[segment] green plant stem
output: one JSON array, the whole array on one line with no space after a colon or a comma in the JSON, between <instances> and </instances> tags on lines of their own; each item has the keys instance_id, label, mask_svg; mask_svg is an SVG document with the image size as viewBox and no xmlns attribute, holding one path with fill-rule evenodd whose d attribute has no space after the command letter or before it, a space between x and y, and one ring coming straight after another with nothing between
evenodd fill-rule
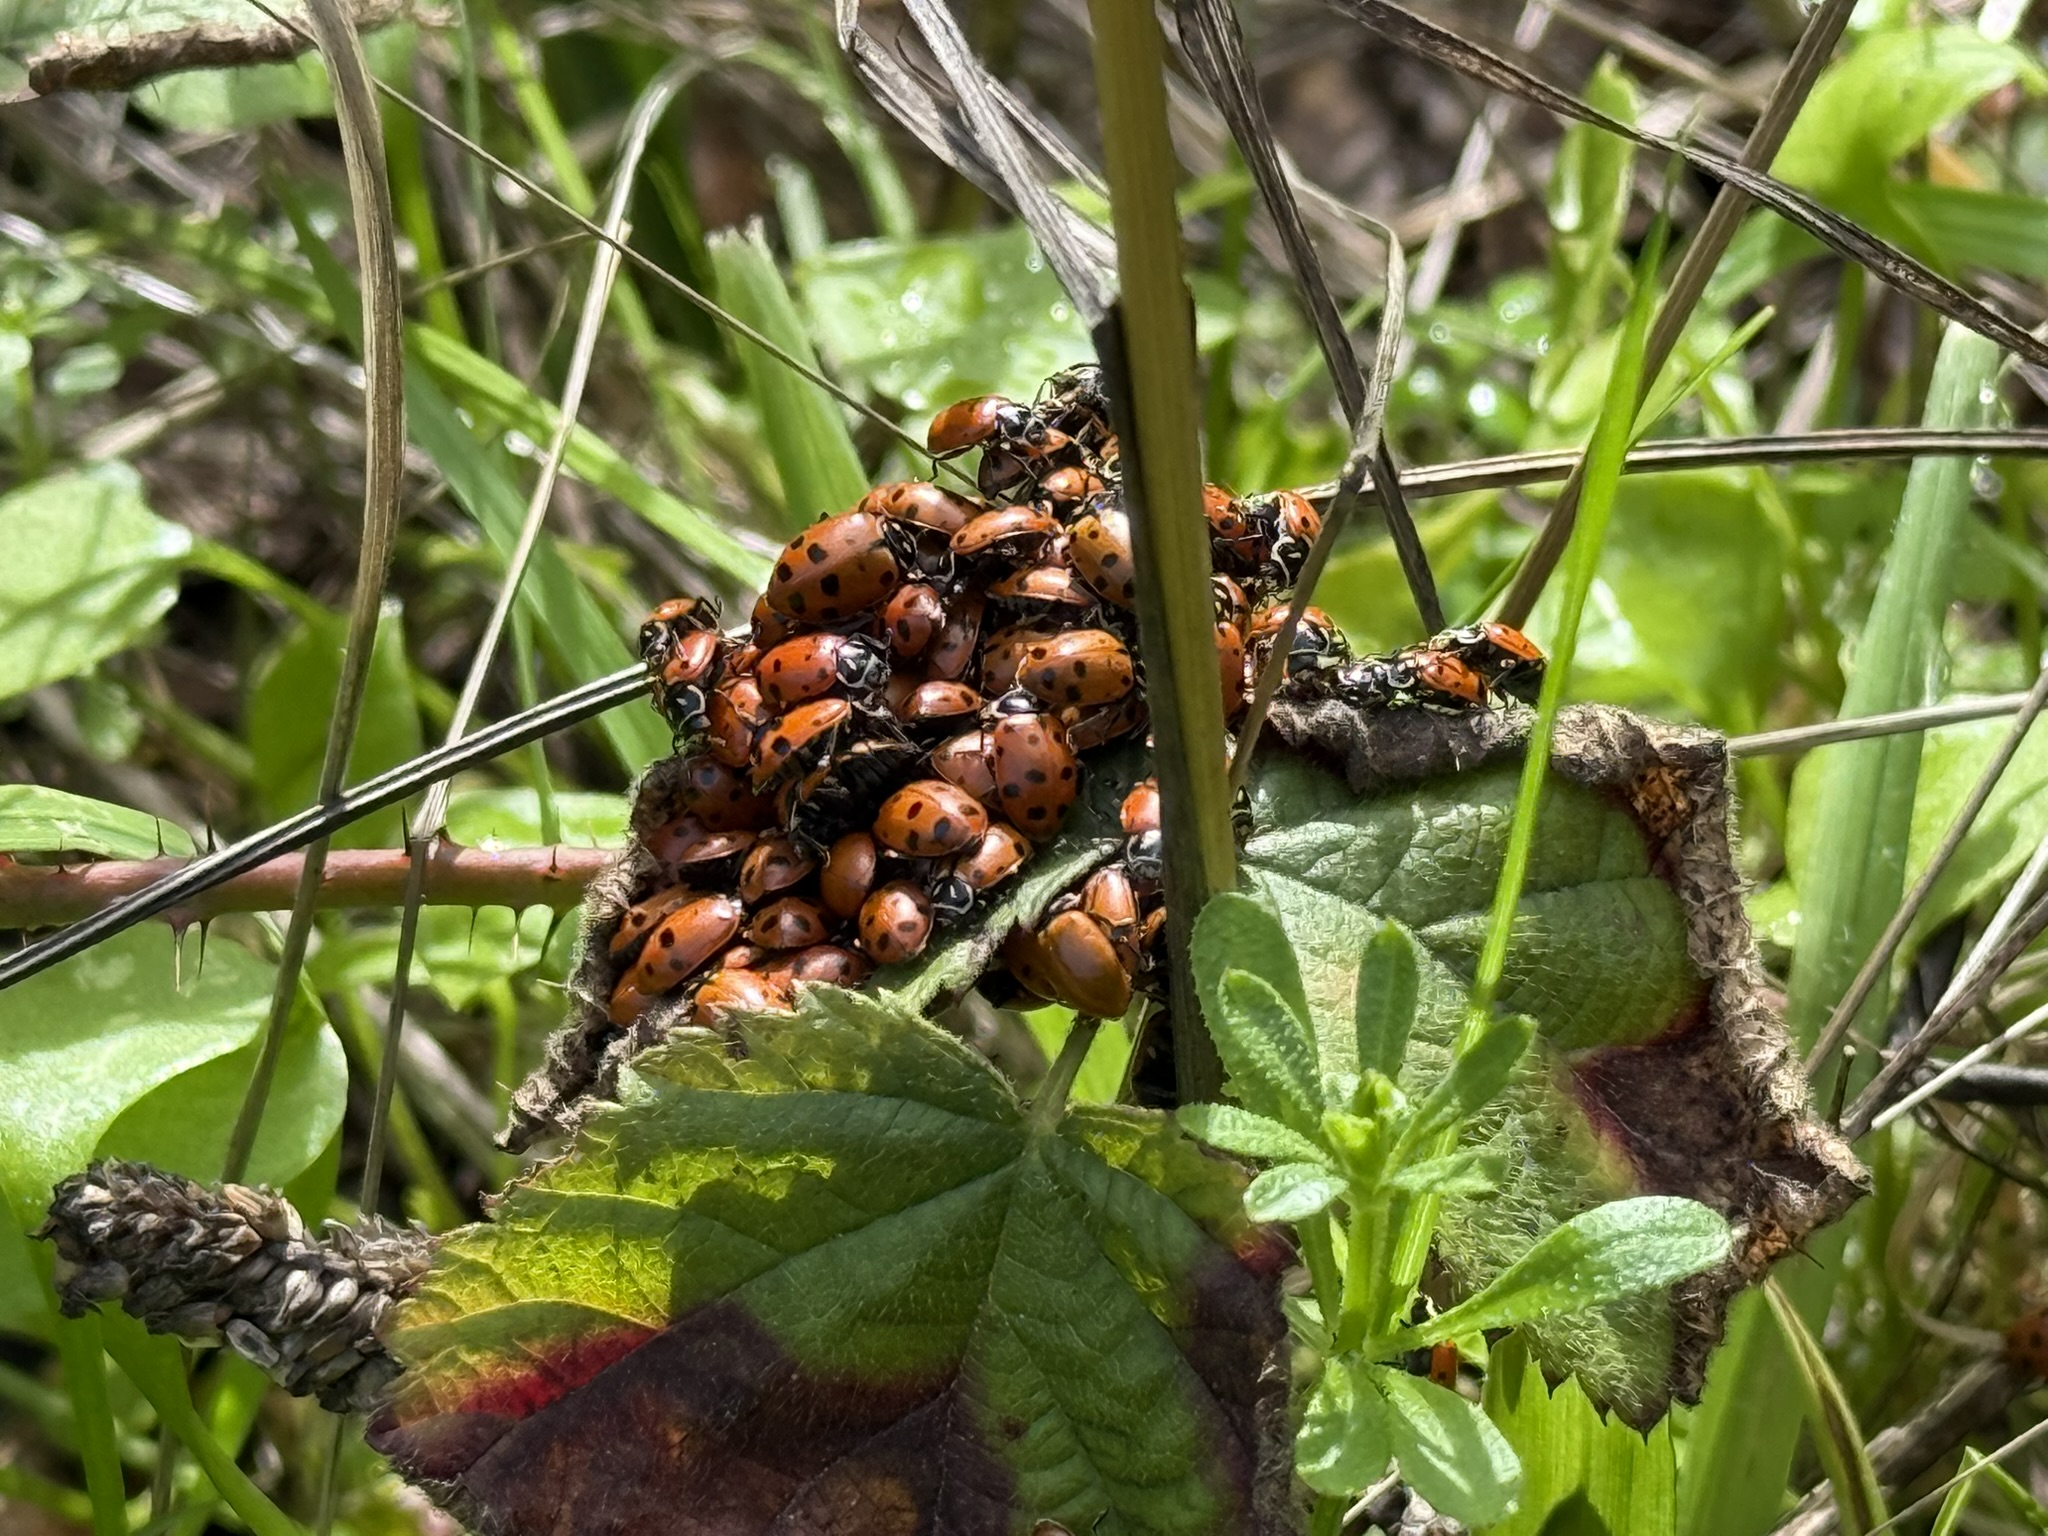
<instances>
[{"instance_id":1,"label":"green plant stem","mask_svg":"<svg viewBox=\"0 0 2048 1536\"><path fill-rule=\"evenodd\" d=\"M72 1410L79 1458L85 1473L93 1536L124 1536L127 1529L123 1477L106 1377L100 1321L96 1314L76 1319L58 1319L53 1330Z\"/></svg>"},{"instance_id":2,"label":"green plant stem","mask_svg":"<svg viewBox=\"0 0 2048 1536\"><path fill-rule=\"evenodd\" d=\"M1342 1274L1337 1262L1330 1222L1327 1217L1318 1217L1301 1224L1297 1229L1297 1237L1305 1264L1309 1272L1314 1292L1326 1329L1331 1327L1340 1314L1343 1292Z\"/></svg>"},{"instance_id":3,"label":"green plant stem","mask_svg":"<svg viewBox=\"0 0 2048 1536\"><path fill-rule=\"evenodd\" d=\"M1582 615L1591 591L1642 394L1645 345L1658 270L1669 228L1661 216L1650 233L1637 268L1635 296L1617 344L1615 364L1584 460L1584 488L1564 560L1566 582L1550 658L1528 740L1506 849L1466 1014L1454 1044L1455 1054L1468 1050L1489 1025L1531 857L1557 716L1568 681ZM1398 1308L1420 1276L1442 1202L1433 1194L1409 1201L1389 1265L1397 1293L1389 1299ZM1444 1156L1455 1143L1456 1129L1444 1133L1424 1156Z\"/></svg>"},{"instance_id":4,"label":"green plant stem","mask_svg":"<svg viewBox=\"0 0 2048 1536\"><path fill-rule=\"evenodd\" d=\"M1065 1111L1069 1095L1096 1037L1102 1021L1097 1017L1077 1016L1033 1098L1028 1113L1028 1123L1036 1134L1050 1134L1056 1130Z\"/></svg>"},{"instance_id":5,"label":"green plant stem","mask_svg":"<svg viewBox=\"0 0 2048 1536\"><path fill-rule=\"evenodd\" d=\"M1142 658L1147 673L1166 845L1170 1012L1175 1023L1177 1087L1182 1103L1214 1099L1221 1087L1221 1063L1200 1022L1188 957L1193 919L1210 896L1235 886L1235 847L1230 828L1221 699L1216 684L1207 523L1201 508L1200 415L1191 300L1183 279L1179 220L1174 197L1179 172L1167 127L1163 40L1149 0L1090 0L1096 79L1114 87L1099 92L1106 175L1111 194L1121 297L1100 329L1098 347L1114 381L1135 554Z\"/></svg>"},{"instance_id":6,"label":"green plant stem","mask_svg":"<svg viewBox=\"0 0 2048 1536\"><path fill-rule=\"evenodd\" d=\"M193 1404L182 1372L180 1355L174 1350L166 1357L156 1342L125 1318L108 1342L109 1351L155 1408L161 1423L184 1444L218 1493L255 1536L305 1536L305 1532L252 1483L215 1438Z\"/></svg>"}]
</instances>

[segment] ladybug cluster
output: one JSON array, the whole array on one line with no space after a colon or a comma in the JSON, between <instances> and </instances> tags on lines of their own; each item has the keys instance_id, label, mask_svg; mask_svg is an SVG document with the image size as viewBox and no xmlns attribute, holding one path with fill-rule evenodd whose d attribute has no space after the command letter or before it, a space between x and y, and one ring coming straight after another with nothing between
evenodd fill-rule
<instances>
[{"instance_id":1,"label":"ladybug cluster","mask_svg":"<svg viewBox=\"0 0 2048 1536\"><path fill-rule=\"evenodd\" d=\"M915 959L941 929L964 922L1059 831L1092 755L1144 732L1148 717L1136 646L1134 560L1100 371L1080 366L1055 376L1030 406L991 395L950 405L932 421L927 444L937 461L980 450L973 496L926 481L887 484L807 529L783 549L745 630L721 634L715 605L687 597L661 604L642 625L641 652L680 756L666 818L643 840L657 870L608 938L618 972L608 1016L623 1028L658 1000L682 999L690 1022L715 1027L732 1012L788 1009L797 981L859 983L874 966ZM1158 789L1146 780L1123 802L1124 855L1054 902L1036 927L1011 932L1000 959L1018 989L1095 1016L1120 1017L1154 970L1163 920ZM1213 485L1204 489L1212 540L1217 673L1226 719L1235 724L1288 613L1283 603L1322 525L1310 503L1291 491L1241 498ZM1327 614L1305 608L1290 651L1291 687L1350 698L1369 708L1482 708L1495 690L1518 696L1541 667L1540 653L1503 625L1454 631L1394 656L1354 660Z\"/></svg>"}]
</instances>

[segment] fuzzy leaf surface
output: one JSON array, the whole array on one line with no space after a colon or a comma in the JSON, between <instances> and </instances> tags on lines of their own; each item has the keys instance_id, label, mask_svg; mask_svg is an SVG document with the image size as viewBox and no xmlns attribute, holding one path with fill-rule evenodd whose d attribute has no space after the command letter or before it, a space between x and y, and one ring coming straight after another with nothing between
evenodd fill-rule
<instances>
[{"instance_id":1,"label":"fuzzy leaf surface","mask_svg":"<svg viewBox=\"0 0 2048 1536\"><path fill-rule=\"evenodd\" d=\"M1731 1235L1725 1218L1697 1202L1676 1197L1648 1196L1604 1205L1575 1218L1546 1235L1483 1292L1433 1318L1411 1333L1415 1345L1506 1326L1553 1312L1572 1312L1671 1283L1719 1262L1727 1253Z\"/></svg>"},{"instance_id":2,"label":"fuzzy leaf surface","mask_svg":"<svg viewBox=\"0 0 2048 1536\"><path fill-rule=\"evenodd\" d=\"M1157 1113L1076 1106L1054 1128L1034 1128L1003 1080L966 1046L875 999L819 988L794 1018L764 1019L743 1031L744 1057L703 1036L642 1056L627 1102L588 1127L573 1154L514 1188L491 1222L456 1232L388 1337L408 1368L372 1439L471 1524L510 1536L660 1529L685 1535L885 1529L1009 1533L1050 1518L1076 1531L1197 1534L1264 1530L1253 1500L1259 1415L1275 1407L1260 1373L1283 1332L1274 1280L1285 1254L1242 1215L1243 1175L1199 1148Z\"/></svg>"}]
</instances>

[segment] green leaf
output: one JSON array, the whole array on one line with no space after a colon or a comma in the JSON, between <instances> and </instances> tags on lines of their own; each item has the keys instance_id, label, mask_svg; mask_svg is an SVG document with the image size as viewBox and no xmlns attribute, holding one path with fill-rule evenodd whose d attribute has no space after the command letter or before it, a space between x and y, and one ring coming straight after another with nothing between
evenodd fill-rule
<instances>
[{"instance_id":1,"label":"green leaf","mask_svg":"<svg viewBox=\"0 0 2048 1536\"><path fill-rule=\"evenodd\" d=\"M2048 278L2048 201L2037 195L2002 192L1929 183L1888 181L1884 191L1893 208L1921 243L1946 268L1981 267L2019 277Z\"/></svg>"},{"instance_id":2,"label":"green leaf","mask_svg":"<svg viewBox=\"0 0 2048 1536\"><path fill-rule=\"evenodd\" d=\"M1321 1100L1314 1046L1306 1020L1297 1015L1274 988L1258 976L1232 969L1223 973L1214 1011L1203 1014L1228 1074L1228 1088L1251 1109L1311 1135L1320 1121Z\"/></svg>"},{"instance_id":3,"label":"green leaf","mask_svg":"<svg viewBox=\"0 0 2048 1536\"><path fill-rule=\"evenodd\" d=\"M1403 1128L1402 1145L1409 1148L1469 1118L1492 1101L1508 1086L1534 1035L1534 1022L1521 1014L1492 1019L1469 1048L1457 1056L1445 1076L1416 1109L1412 1120Z\"/></svg>"},{"instance_id":4,"label":"green leaf","mask_svg":"<svg viewBox=\"0 0 2048 1536\"><path fill-rule=\"evenodd\" d=\"M1192 957L1197 993L1205 1009L1211 1007L1226 969L1237 969L1255 975L1277 991L1297 1018L1310 1018L1310 1008L1288 932L1270 905L1234 891L1213 896L1198 915L1193 938Z\"/></svg>"},{"instance_id":5,"label":"green leaf","mask_svg":"<svg viewBox=\"0 0 2048 1536\"><path fill-rule=\"evenodd\" d=\"M1426 1158L1400 1167L1391 1173L1385 1182L1393 1188L1448 1197L1478 1197L1490 1194L1500 1186L1505 1170L1505 1154L1491 1147L1474 1147L1459 1150L1441 1157Z\"/></svg>"},{"instance_id":6,"label":"green leaf","mask_svg":"<svg viewBox=\"0 0 2048 1536\"><path fill-rule=\"evenodd\" d=\"M466 847L516 847L540 845L543 841L539 795L530 788L474 789L457 790L451 797L447 821L448 836ZM625 841L629 807L624 795L599 793L558 793L555 797L562 842L573 845L616 846Z\"/></svg>"},{"instance_id":7,"label":"green leaf","mask_svg":"<svg viewBox=\"0 0 2048 1536\"><path fill-rule=\"evenodd\" d=\"M502 448L486 448L476 442L445 395L409 359L406 382L408 430L447 479L452 495L475 520L501 558L509 556L524 517L524 499L517 490ZM532 621L537 642L564 688L590 681L629 664L634 657L618 631L566 565L558 548L544 537L535 547L518 599ZM597 721L620 765L633 774L670 750L669 732L649 709L614 709ZM433 332L419 332L416 342Z\"/></svg>"},{"instance_id":8,"label":"green leaf","mask_svg":"<svg viewBox=\"0 0 2048 1536\"><path fill-rule=\"evenodd\" d=\"M160 1089L250 1045L267 1017L275 967L218 937L206 947L203 963L195 935L183 941L182 963L174 962L174 941L162 928L146 925L125 931L76 958L0 992L0 1177L25 1227L36 1224L56 1179L85 1165L126 1112ZM304 1126L268 1116L258 1146L258 1176L281 1182L305 1165L338 1125L342 1086L324 1037L320 1047L296 1059L325 1087L325 1099L280 1076L277 1092L295 1104ZM161 1144L123 1131L123 1150L171 1164L193 1159L179 1171L208 1177L200 1126L177 1127L178 1095L173 1093L138 1122L167 1132ZM218 1077L187 1084L205 1089L222 1134L233 1113L221 1113Z\"/></svg>"},{"instance_id":9,"label":"green leaf","mask_svg":"<svg viewBox=\"0 0 2048 1536\"><path fill-rule=\"evenodd\" d=\"M1453 1337L1522 1323L1551 1313L1576 1313L1668 1284L1716 1264L1727 1255L1731 1239L1727 1221L1717 1213L1693 1200L1664 1196L1644 1196L1602 1205L1549 1232L1478 1294L1400 1335L1403 1345L1415 1347Z\"/></svg>"},{"instance_id":10,"label":"green leaf","mask_svg":"<svg viewBox=\"0 0 2048 1536\"><path fill-rule=\"evenodd\" d=\"M1247 1215L1260 1222L1301 1222L1324 1211L1347 1195L1347 1181L1319 1160L1313 1163L1286 1163L1267 1170L1254 1179L1245 1195Z\"/></svg>"},{"instance_id":11,"label":"green leaf","mask_svg":"<svg viewBox=\"0 0 2048 1536\"><path fill-rule=\"evenodd\" d=\"M314 801L340 669L346 621L339 615L298 623L253 672L244 713L244 732L251 750L252 781L266 814L275 819L300 812ZM356 783L408 760L421 751L421 734L397 608L388 605L380 620L372 652L365 700L344 783ZM384 817L363 819L335 836L337 847L393 846L403 840L402 816L395 809Z\"/></svg>"},{"instance_id":12,"label":"green leaf","mask_svg":"<svg viewBox=\"0 0 2048 1536\"><path fill-rule=\"evenodd\" d=\"M1576 122L1566 129L1553 166L1548 202L1553 238L1550 244L1555 342L1539 367L1539 374L1555 374L1606 324L1608 303L1627 272L1615 252L1632 193L1635 147L1589 125ZM1623 69L1610 57L1603 57L1587 81L1584 97L1599 110L1631 124L1637 117L1637 91ZM1540 384L1531 393L1540 399L1548 391Z\"/></svg>"},{"instance_id":13,"label":"green leaf","mask_svg":"<svg viewBox=\"0 0 2048 1536\"><path fill-rule=\"evenodd\" d=\"M781 479L788 530L792 532L819 517L851 508L865 493L869 484L839 403L822 388L744 338L733 339L754 405ZM720 302L737 317L800 360L816 368L817 359L757 220L744 231L716 232L706 240Z\"/></svg>"},{"instance_id":14,"label":"green leaf","mask_svg":"<svg viewBox=\"0 0 2048 1536\"><path fill-rule=\"evenodd\" d=\"M1822 74L1772 165L1773 174L1853 213L1876 200L1889 164L1922 143L1930 132L1962 113L1982 97L2023 76L2038 90L2041 71L2015 46L1985 38L1970 26L1941 25L1880 31L1867 36Z\"/></svg>"},{"instance_id":15,"label":"green leaf","mask_svg":"<svg viewBox=\"0 0 2048 1536\"><path fill-rule=\"evenodd\" d=\"M1391 1416L1385 1400L1362 1367L1346 1356L1326 1360L1304 1410L1295 1442L1295 1472L1313 1491L1339 1498L1352 1497L1382 1478L1393 1455Z\"/></svg>"},{"instance_id":16,"label":"green leaf","mask_svg":"<svg viewBox=\"0 0 2048 1536\"><path fill-rule=\"evenodd\" d=\"M1354 1010L1357 1056L1360 1071L1375 1070L1393 1081L1398 1079L1415 1019L1419 966L1418 946L1410 933L1391 919L1381 925L1364 949L1356 984Z\"/></svg>"},{"instance_id":17,"label":"green leaf","mask_svg":"<svg viewBox=\"0 0 2048 1536\"><path fill-rule=\"evenodd\" d=\"M169 128L185 132L226 134L297 118L332 118L334 111L325 70L316 51L311 50L288 62L181 71L146 85L133 93L133 104L149 117ZM417 42L417 29L402 23L363 34L364 53L374 77L400 87L408 77ZM216 8L222 18L235 15L231 1Z\"/></svg>"},{"instance_id":18,"label":"green leaf","mask_svg":"<svg viewBox=\"0 0 2048 1536\"><path fill-rule=\"evenodd\" d=\"M1558 1536L1565 1532L1610 1533L1614 1536L1670 1536L1674 1529L1676 1463L1669 1417L1644 1436L1616 1417L1599 1415L1574 1379L1552 1387L1530 1360L1524 1337L1518 1333L1489 1348L1484 1402L1489 1416L1509 1440L1522 1467L1523 1479L1515 1513L1505 1522L1489 1529L1488 1536Z\"/></svg>"},{"instance_id":19,"label":"green leaf","mask_svg":"<svg viewBox=\"0 0 2048 1536\"><path fill-rule=\"evenodd\" d=\"M2037 722L2027 735L1937 883L1906 944L1907 954L1926 936L2010 881L2048 831L2048 725ZM1917 880L2013 723L2003 719L1975 722L1928 733L1922 739L1907 851L1907 876ZM1812 850L1802 845L1802 863Z\"/></svg>"},{"instance_id":20,"label":"green leaf","mask_svg":"<svg viewBox=\"0 0 2048 1536\"><path fill-rule=\"evenodd\" d=\"M1573 662L1573 695L1685 715L1731 730L1747 728L1764 696L1783 678L1779 650L1785 631L1786 534L1774 524L1743 471L1631 476L1621 483ZM1559 587L1553 586L1539 602L1530 629L1539 634L1555 633Z\"/></svg>"},{"instance_id":21,"label":"green leaf","mask_svg":"<svg viewBox=\"0 0 2048 1536\"><path fill-rule=\"evenodd\" d=\"M1183 1130L1208 1144L1236 1155L1266 1161L1321 1162L1325 1155L1314 1142L1277 1120L1229 1104L1198 1104L1181 1106L1175 1115Z\"/></svg>"},{"instance_id":22,"label":"green leaf","mask_svg":"<svg viewBox=\"0 0 2048 1536\"><path fill-rule=\"evenodd\" d=\"M859 1525L883 1498L909 1529L1029 1528L1034 1521L1190 1536L1248 1529L1260 1414L1279 1408L1260 1372L1282 1335L1274 1282L1281 1257L1241 1213L1242 1176L1150 1113L1101 1105L1071 1109L1056 1130L1033 1130L1007 1084L966 1045L868 997L816 988L798 1013L745 1028L739 1054L701 1035L639 1057L625 1103L591 1123L570 1155L514 1186L488 1223L448 1234L429 1274L386 1332L407 1368L371 1439L480 1527L567 1535L665 1526L677 1507L716 1508L724 1532Z\"/></svg>"},{"instance_id":23,"label":"green leaf","mask_svg":"<svg viewBox=\"0 0 2048 1536\"><path fill-rule=\"evenodd\" d=\"M1257 827L1242 856L1242 870L1280 918L1286 951L1298 965L1324 1071L1356 1070L1355 998L1358 957L1389 917L1410 929L1426 955L1418 981L1417 1037L1431 1044L1449 1041L1465 1014L1465 993L1484 939L1520 768L1510 761L1419 784L1389 785L1362 799L1340 779L1296 757L1275 757L1251 783ZM1639 827L1624 813L1592 790L1554 777L1550 782L1498 999L1504 1010L1531 1015L1546 1046L1567 1051L1646 1042L1663 1034L1704 1000L1706 984L1687 954L1684 910L1671 887L1653 868ZM1198 983L1205 955L1197 939Z\"/></svg>"},{"instance_id":24,"label":"green leaf","mask_svg":"<svg viewBox=\"0 0 2048 1536\"><path fill-rule=\"evenodd\" d=\"M1390 1436L1402 1478L1441 1513L1474 1528L1489 1524L1508 1515L1519 1492L1521 1472L1512 1447L1479 1407L1452 1391L1398 1369L1373 1366L1369 1377L1387 1401Z\"/></svg>"},{"instance_id":25,"label":"green leaf","mask_svg":"<svg viewBox=\"0 0 2048 1536\"><path fill-rule=\"evenodd\" d=\"M140 1160L208 1183L222 1178L228 1138L254 1069L260 1043L253 1040L241 1048L186 1070L128 1105L100 1137L93 1156ZM343 1047L316 1006L302 996L288 1023L272 1087L244 1181L282 1186L312 1164L339 1130L347 1096L348 1066ZM205 963L211 966L230 945L216 942ZM379 979L389 983L388 966Z\"/></svg>"},{"instance_id":26,"label":"green leaf","mask_svg":"<svg viewBox=\"0 0 2048 1536\"><path fill-rule=\"evenodd\" d=\"M190 533L149 510L138 475L125 464L109 462L84 470L48 476L0 496L0 527L6 530L7 559L0 563L0 701L81 672L136 642L176 600L179 565L193 547Z\"/></svg>"},{"instance_id":27,"label":"green leaf","mask_svg":"<svg viewBox=\"0 0 2048 1536\"><path fill-rule=\"evenodd\" d=\"M137 810L38 785L0 785L0 853L82 853L122 859L149 859L164 855L191 855L195 845L183 828Z\"/></svg>"},{"instance_id":28,"label":"green leaf","mask_svg":"<svg viewBox=\"0 0 2048 1536\"><path fill-rule=\"evenodd\" d=\"M911 411L929 411L950 400L991 392L1027 400L1049 375L1093 354L1092 343L1063 290L1022 225L1013 223L989 232L911 241L881 240L841 243L797 265L793 276L814 336L837 378L901 402Z\"/></svg>"}]
</instances>

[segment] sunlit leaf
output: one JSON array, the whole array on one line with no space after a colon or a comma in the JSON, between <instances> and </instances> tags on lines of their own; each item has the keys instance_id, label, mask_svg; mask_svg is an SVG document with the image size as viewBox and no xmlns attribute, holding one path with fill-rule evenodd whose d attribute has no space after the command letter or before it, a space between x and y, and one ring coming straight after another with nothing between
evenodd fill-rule
<instances>
[{"instance_id":1,"label":"sunlit leaf","mask_svg":"<svg viewBox=\"0 0 2048 1536\"><path fill-rule=\"evenodd\" d=\"M87 470L49 475L0 496L0 530L4 530L7 558L0 562L0 700L79 673L139 640L176 599L179 564L192 548L191 534L149 510L138 475L124 464L105 463Z\"/></svg>"},{"instance_id":2,"label":"sunlit leaf","mask_svg":"<svg viewBox=\"0 0 2048 1536\"><path fill-rule=\"evenodd\" d=\"M192 853L195 847L185 829L144 812L60 790L36 785L0 785L0 853L69 852L125 859L143 859Z\"/></svg>"},{"instance_id":3,"label":"sunlit leaf","mask_svg":"<svg viewBox=\"0 0 2048 1536\"><path fill-rule=\"evenodd\" d=\"M1035 1125L986 1062L952 1038L868 998L814 990L800 1013L744 1030L744 1056L701 1036L639 1058L636 1092L588 1128L573 1154L515 1186L490 1223L453 1233L388 1339L409 1367L372 1438L469 1522L509 1536L678 1527L679 1511L698 1511L720 1533L873 1525L878 1507L899 1511L905 1528L998 1533L1053 1518L1072 1531L1231 1532L1254 1530L1260 1406L1282 1382L1260 1375L1281 1335L1274 1247L1241 1214L1242 1177L1151 1113L1096 1105L1072 1109L1057 1128Z\"/></svg>"}]
</instances>

